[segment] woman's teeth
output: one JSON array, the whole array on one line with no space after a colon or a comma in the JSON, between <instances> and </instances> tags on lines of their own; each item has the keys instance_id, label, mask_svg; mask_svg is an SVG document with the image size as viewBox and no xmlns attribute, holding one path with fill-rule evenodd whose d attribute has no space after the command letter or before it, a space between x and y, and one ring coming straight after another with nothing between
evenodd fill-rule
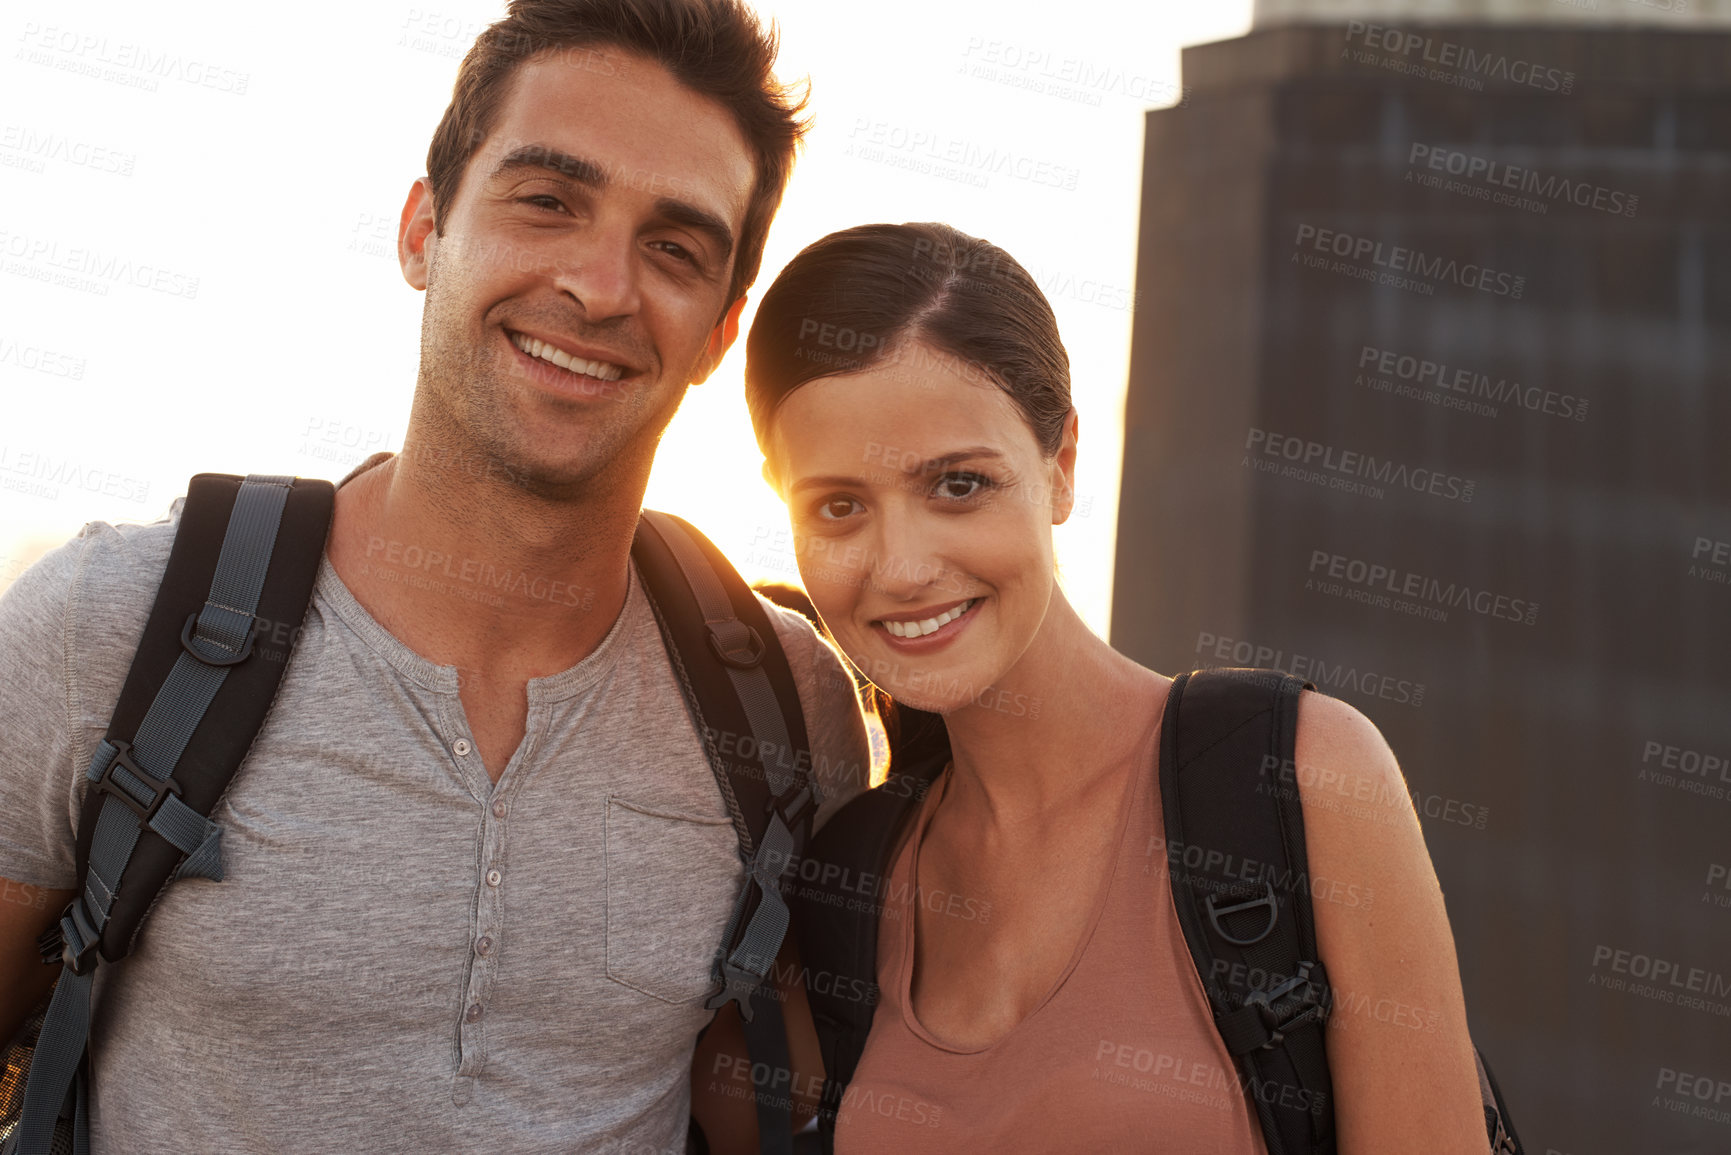
<instances>
[{"instance_id":1,"label":"woman's teeth","mask_svg":"<svg viewBox=\"0 0 1731 1155\"><path fill-rule=\"evenodd\" d=\"M898 637L919 637L933 633L944 625L958 618L974 606L980 599L975 598L967 601L935 617L917 621L894 621L886 620L881 623L889 633Z\"/></svg>"},{"instance_id":2,"label":"woman's teeth","mask_svg":"<svg viewBox=\"0 0 1731 1155\"><path fill-rule=\"evenodd\" d=\"M623 376L624 370L621 366L573 357L551 345L531 337L513 333L510 338L516 346L529 355L548 362L566 370L608 381L616 380Z\"/></svg>"}]
</instances>

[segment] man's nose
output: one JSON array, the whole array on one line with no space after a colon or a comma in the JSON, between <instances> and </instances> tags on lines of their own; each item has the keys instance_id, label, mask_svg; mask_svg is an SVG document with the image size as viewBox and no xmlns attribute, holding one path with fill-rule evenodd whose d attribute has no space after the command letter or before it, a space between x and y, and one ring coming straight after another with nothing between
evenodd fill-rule
<instances>
[{"instance_id":1,"label":"man's nose","mask_svg":"<svg viewBox=\"0 0 1731 1155\"><path fill-rule=\"evenodd\" d=\"M583 230L552 254L551 278L558 289L572 297L583 309L590 321L599 322L636 313L641 306L637 245L634 231L620 226L598 225Z\"/></svg>"}]
</instances>

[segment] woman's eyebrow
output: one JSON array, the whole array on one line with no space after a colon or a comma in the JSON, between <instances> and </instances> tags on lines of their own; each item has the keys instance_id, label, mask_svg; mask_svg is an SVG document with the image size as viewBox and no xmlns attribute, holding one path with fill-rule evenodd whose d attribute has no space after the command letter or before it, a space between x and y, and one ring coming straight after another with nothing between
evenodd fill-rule
<instances>
[{"instance_id":1,"label":"woman's eyebrow","mask_svg":"<svg viewBox=\"0 0 1731 1155\"><path fill-rule=\"evenodd\" d=\"M909 476L928 474L968 460L1001 460L1004 456L1000 451L984 446L971 447L930 458L916 460L903 466L901 450L869 443L866 458L869 464L875 456L886 465L900 466L903 473ZM790 492L819 487L859 487L866 483L859 477L841 475L824 475L801 478L790 487Z\"/></svg>"}]
</instances>

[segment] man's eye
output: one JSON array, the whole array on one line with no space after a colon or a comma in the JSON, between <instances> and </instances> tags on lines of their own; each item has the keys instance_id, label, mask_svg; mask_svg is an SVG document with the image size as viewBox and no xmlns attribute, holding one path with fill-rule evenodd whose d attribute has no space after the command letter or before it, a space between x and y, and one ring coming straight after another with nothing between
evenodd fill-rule
<instances>
[{"instance_id":1,"label":"man's eye","mask_svg":"<svg viewBox=\"0 0 1731 1155\"><path fill-rule=\"evenodd\" d=\"M538 194L530 196L519 198L519 203L529 204L539 208L551 210L562 210L565 205L556 197L549 194Z\"/></svg>"},{"instance_id":2,"label":"man's eye","mask_svg":"<svg viewBox=\"0 0 1731 1155\"><path fill-rule=\"evenodd\" d=\"M668 241L657 241L651 243L653 247L657 248L686 263L694 266L699 263L696 255L684 247L674 242Z\"/></svg>"},{"instance_id":3,"label":"man's eye","mask_svg":"<svg viewBox=\"0 0 1731 1155\"><path fill-rule=\"evenodd\" d=\"M938 496L952 500L965 500L979 495L991 486L990 479L975 473L951 473L939 478L934 487L934 493Z\"/></svg>"}]
</instances>

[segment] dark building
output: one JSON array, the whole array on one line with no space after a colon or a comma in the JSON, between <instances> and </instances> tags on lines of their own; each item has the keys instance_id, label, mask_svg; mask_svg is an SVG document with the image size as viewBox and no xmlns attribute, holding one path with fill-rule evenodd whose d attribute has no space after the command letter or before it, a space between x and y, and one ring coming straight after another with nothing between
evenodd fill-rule
<instances>
[{"instance_id":1,"label":"dark building","mask_svg":"<svg viewBox=\"0 0 1731 1155\"><path fill-rule=\"evenodd\" d=\"M1254 664L1296 672L1367 713L1400 757L1449 906L1474 1037L1498 1071L1529 1152L1604 1155L1731 1151L1731 1038L1731 31L1660 26L1429 24L1393 18L1267 27L1183 53L1184 105L1149 113L1112 628L1115 646L1159 670Z\"/></svg>"}]
</instances>

